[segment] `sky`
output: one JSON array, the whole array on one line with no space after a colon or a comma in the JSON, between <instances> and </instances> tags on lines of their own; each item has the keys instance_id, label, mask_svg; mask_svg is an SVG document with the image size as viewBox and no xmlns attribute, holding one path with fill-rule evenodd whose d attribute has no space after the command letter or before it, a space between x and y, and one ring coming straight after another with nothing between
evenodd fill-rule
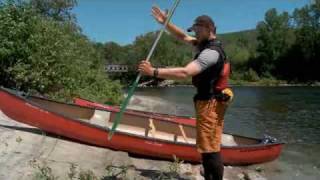
<instances>
[{"instance_id":1,"label":"sky","mask_svg":"<svg viewBox=\"0 0 320 180\"><path fill-rule=\"evenodd\" d=\"M163 9L170 9L175 0L78 0L78 5L72 11L76 15L78 23L82 29L83 33L93 41L102 43L112 41L122 45L129 44L133 42L137 36L141 35L147 32L159 30L162 27L155 21L151 15L151 6L156 5ZM197 16L205 14L210 16L215 22L218 34L231 32L235 32L243 30L254 29L259 21L263 21L266 10L276 8L278 12L286 11L290 13L296 8L300 8L310 3L313 0L181 0L171 21L183 29L186 29L192 25L193 21Z\"/></svg>"}]
</instances>

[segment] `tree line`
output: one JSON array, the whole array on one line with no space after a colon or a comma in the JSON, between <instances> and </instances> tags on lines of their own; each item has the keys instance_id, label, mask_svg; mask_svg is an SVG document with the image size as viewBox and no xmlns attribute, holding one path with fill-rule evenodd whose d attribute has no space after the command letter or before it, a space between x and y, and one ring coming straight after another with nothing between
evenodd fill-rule
<instances>
[{"instance_id":1,"label":"tree line","mask_svg":"<svg viewBox=\"0 0 320 180\"><path fill-rule=\"evenodd\" d=\"M99 43L90 41L82 32L76 21L76 17L70 10L77 5L76 0L7 0L0 2L0 85L6 87L47 96L57 99L70 100L75 96L79 96L101 102L120 103L122 96L122 88L131 84L137 74L136 69L138 62L146 57L158 32L150 32L139 36L130 44L122 46L114 42ZM224 34L219 34L218 37L223 43L228 56L232 63L233 69L232 79L234 83L241 82L256 82L268 80L295 83L309 83L320 81L320 74L317 70L320 65L319 57L320 41L320 0L316 0L290 14L286 12L279 13L276 9L271 9L266 12L264 20L258 23L256 29L247 31ZM191 47L177 40L169 34L164 33L152 58L154 66L183 66L193 59L194 51ZM105 74L105 64L125 64L131 67L128 73L121 73ZM144 76L142 80L149 80Z\"/></svg>"},{"instance_id":2,"label":"tree line","mask_svg":"<svg viewBox=\"0 0 320 180\"><path fill-rule=\"evenodd\" d=\"M285 12L279 13L276 9L272 8L266 12L264 20L257 24L256 29L246 31L224 34L218 34L218 37L223 43L228 56L232 63L233 68L232 83L239 83L257 82L261 84L278 83L303 83L305 84L320 81L320 73L317 73L317 67L320 67L319 53L320 45L320 18L320 0L316 0L302 8L298 8L291 14ZM145 58L157 32L151 32L137 37L135 41L129 45L121 46L114 42L101 44L101 48L105 55L105 59L107 63L136 65L140 59ZM191 47L178 41L168 34L165 33L159 44L151 61L156 65L169 66L183 66L193 58L194 54ZM133 70L126 74L115 74L111 76L114 79L121 79L122 82L132 82L137 72Z\"/></svg>"},{"instance_id":3,"label":"tree line","mask_svg":"<svg viewBox=\"0 0 320 180\"><path fill-rule=\"evenodd\" d=\"M257 35L258 44L255 55L250 58L247 66L252 68L261 76L271 76L291 82L295 83L300 82L307 83L311 83L315 81L320 81L320 74L317 70L320 66L320 0L314 0L313 2L299 9L296 9L291 15L287 12L279 13L275 9L271 9L266 12L264 21L260 22L257 26L258 37Z\"/></svg>"}]
</instances>

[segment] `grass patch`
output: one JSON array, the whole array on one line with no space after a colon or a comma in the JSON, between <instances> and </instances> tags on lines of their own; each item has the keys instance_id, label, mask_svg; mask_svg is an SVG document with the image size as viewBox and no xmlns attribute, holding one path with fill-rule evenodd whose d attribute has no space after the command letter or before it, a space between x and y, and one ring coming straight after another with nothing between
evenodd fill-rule
<instances>
[{"instance_id":1,"label":"grass patch","mask_svg":"<svg viewBox=\"0 0 320 180\"><path fill-rule=\"evenodd\" d=\"M30 164L35 170L35 171L33 175L33 180L56 180L59 178L53 174L52 170L47 164L45 161L41 162L39 162L36 160L32 160L31 159Z\"/></svg>"}]
</instances>

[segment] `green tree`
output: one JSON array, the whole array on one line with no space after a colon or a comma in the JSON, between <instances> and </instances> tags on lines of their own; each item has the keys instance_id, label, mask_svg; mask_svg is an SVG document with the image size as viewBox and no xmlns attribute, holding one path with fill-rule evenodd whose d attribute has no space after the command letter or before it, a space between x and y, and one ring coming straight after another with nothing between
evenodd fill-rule
<instances>
[{"instance_id":1,"label":"green tree","mask_svg":"<svg viewBox=\"0 0 320 180\"><path fill-rule=\"evenodd\" d=\"M111 82L107 77L104 71L104 61L96 46L87 39L79 30L75 30L69 22L62 22L40 15L30 4L24 3L14 3L2 4L0 8L0 78L0 84L10 88L14 88L28 92L33 92L43 94L58 99L70 100L75 96L90 97L90 99L102 102L110 101L108 102L118 103L121 98L120 84L117 82Z\"/></svg>"},{"instance_id":2,"label":"green tree","mask_svg":"<svg viewBox=\"0 0 320 180\"><path fill-rule=\"evenodd\" d=\"M288 49L290 47L290 43L291 37L289 36L290 32L290 21L289 14L286 12L279 14L277 13L276 9L271 9L266 12L265 16L265 20L257 25L258 36L257 38L259 43L257 48L258 58L256 59L257 63L255 68L260 74L269 73L274 73L277 61Z\"/></svg>"},{"instance_id":3,"label":"green tree","mask_svg":"<svg viewBox=\"0 0 320 180\"><path fill-rule=\"evenodd\" d=\"M320 74L316 72L318 72L318 67L320 67L320 51L319 53L320 45L320 0L316 0L311 4L306 6L300 9L296 9L293 14L295 21L295 26L296 30L295 33L296 37L296 41L294 46L292 52L297 51L293 54L300 54L296 57L301 57L300 62L296 58L296 63L294 67L295 68L294 72L298 77L304 81L313 80L320 80ZM303 65L301 64L301 60L303 61Z\"/></svg>"},{"instance_id":4,"label":"green tree","mask_svg":"<svg viewBox=\"0 0 320 180\"><path fill-rule=\"evenodd\" d=\"M54 19L58 21L71 21L75 20L75 15L71 13L71 11L77 4L77 0L30 0L30 3L34 9L35 9L41 14L48 17L52 17Z\"/></svg>"},{"instance_id":5,"label":"green tree","mask_svg":"<svg viewBox=\"0 0 320 180\"><path fill-rule=\"evenodd\" d=\"M290 81L295 82L311 82L320 80L320 75L318 72L318 68L320 65L320 60L319 62L320 55L319 51L320 47L320 41L319 43L320 35L320 0L315 0L314 2L294 11L293 16L293 24L295 39L295 41L289 50L283 56L280 60L278 66L278 71L282 72L282 77Z\"/></svg>"}]
</instances>

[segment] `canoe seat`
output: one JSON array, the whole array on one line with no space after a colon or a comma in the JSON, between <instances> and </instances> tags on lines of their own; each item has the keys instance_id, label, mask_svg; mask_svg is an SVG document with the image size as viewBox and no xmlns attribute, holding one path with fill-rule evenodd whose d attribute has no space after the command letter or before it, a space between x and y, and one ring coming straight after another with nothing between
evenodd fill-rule
<instances>
[{"instance_id":1,"label":"canoe seat","mask_svg":"<svg viewBox=\"0 0 320 180\"><path fill-rule=\"evenodd\" d=\"M122 124L118 124L117 129L116 127L116 131L118 131L131 134L142 136L145 136L145 128L133 126ZM114 123L110 122L108 124L109 129L111 129L113 124Z\"/></svg>"},{"instance_id":2,"label":"canoe seat","mask_svg":"<svg viewBox=\"0 0 320 180\"><path fill-rule=\"evenodd\" d=\"M95 111L93 115L90 120L91 123L99 126L106 127L110 119L110 112L106 111L96 110Z\"/></svg>"},{"instance_id":3,"label":"canoe seat","mask_svg":"<svg viewBox=\"0 0 320 180\"><path fill-rule=\"evenodd\" d=\"M187 138L189 137L182 136L175 134L173 134L161 131L156 131L147 135L149 136L147 137L151 137L157 139L165 140L175 142L191 144L195 144L196 140L192 138Z\"/></svg>"},{"instance_id":4,"label":"canoe seat","mask_svg":"<svg viewBox=\"0 0 320 180\"><path fill-rule=\"evenodd\" d=\"M154 131L153 133L146 133L146 128L145 128L134 126L122 124L119 124L117 127L117 131L123 132L136 135L143 136L145 137L147 135L149 137L160 139L171 140L173 140L173 134L166 133L162 133L158 131ZM108 125L110 129L111 128L113 123L109 123ZM171 138L170 136L171 134Z\"/></svg>"},{"instance_id":5,"label":"canoe seat","mask_svg":"<svg viewBox=\"0 0 320 180\"><path fill-rule=\"evenodd\" d=\"M182 136L177 136L177 139L175 141L180 143L195 144L196 144L196 139L192 138L186 138Z\"/></svg>"},{"instance_id":6,"label":"canoe seat","mask_svg":"<svg viewBox=\"0 0 320 180\"><path fill-rule=\"evenodd\" d=\"M228 134L222 134L222 145L227 146L234 146L238 145L235 141L233 136Z\"/></svg>"},{"instance_id":7,"label":"canoe seat","mask_svg":"<svg viewBox=\"0 0 320 180\"><path fill-rule=\"evenodd\" d=\"M167 133L162 131L158 131L154 129L155 131L150 132L150 129L146 128L128 125L123 124L119 124L117 127L117 131L123 132L127 133L141 136L146 137L164 140L175 142L193 144L195 144L195 139L191 138L187 138L187 143L186 141L186 137L181 136L177 136L176 134ZM108 125L109 128L111 128L113 123L109 122Z\"/></svg>"}]
</instances>

